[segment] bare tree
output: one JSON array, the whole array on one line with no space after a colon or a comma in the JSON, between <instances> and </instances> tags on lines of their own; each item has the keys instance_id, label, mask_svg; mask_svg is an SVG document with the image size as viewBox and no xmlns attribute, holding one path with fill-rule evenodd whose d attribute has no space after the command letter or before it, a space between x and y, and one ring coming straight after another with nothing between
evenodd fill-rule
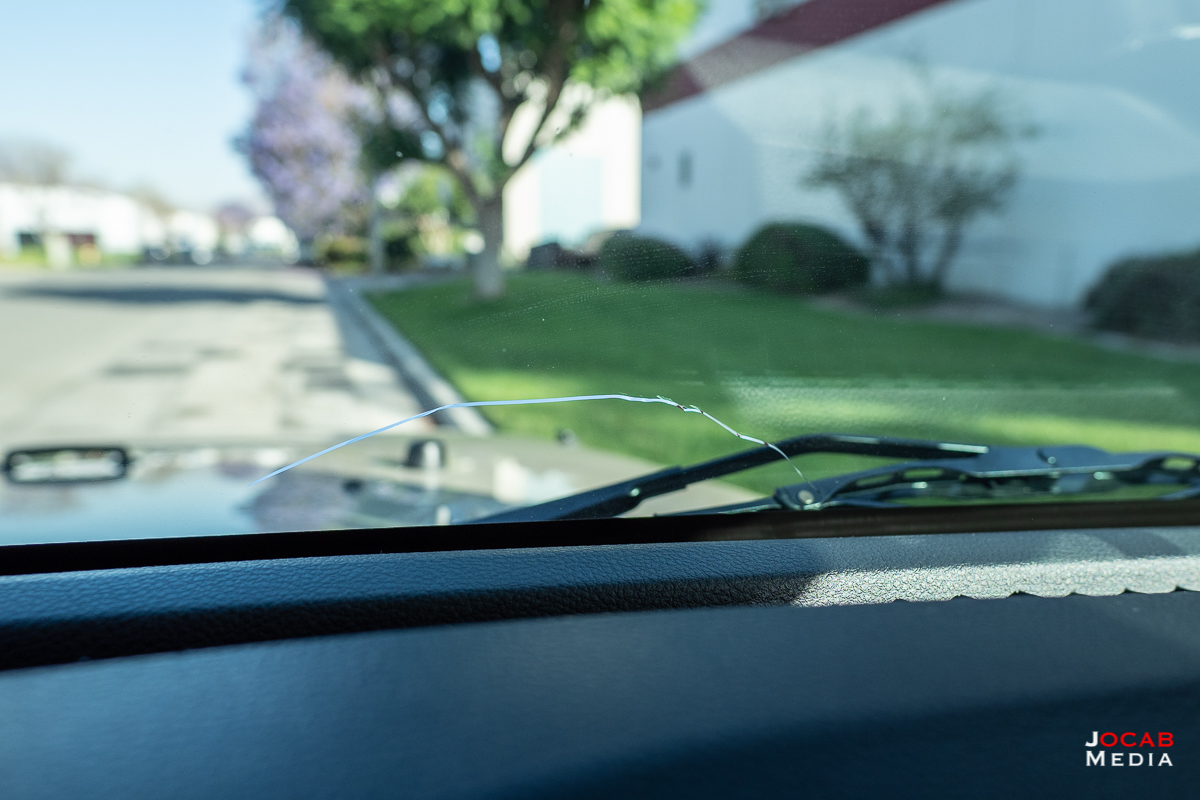
<instances>
[{"instance_id":1,"label":"bare tree","mask_svg":"<svg viewBox=\"0 0 1200 800\"><path fill-rule=\"evenodd\" d=\"M10 139L0 141L0 181L4 181L40 185L57 185L65 182L68 177L68 168L71 158L67 151L55 145L31 139Z\"/></svg>"},{"instance_id":2,"label":"bare tree","mask_svg":"<svg viewBox=\"0 0 1200 800\"><path fill-rule=\"evenodd\" d=\"M888 284L906 284L940 291L959 251L967 225L981 215L1002 210L1020 173L1014 144L1036 133L1032 126L1014 121L999 93L992 88L969 93L937 87L925 72L918 71L918 98L901 100L890 117L881 119L870 109L862 106L841 119L827 123L820 158L802 182L810 186L833 188L857 219L869 249L872 263Z\"/></svg>"},{"instance_id":3,"label":"bare tree","mask_svg":"<svg viewBox=\"0 0 1200 800\"><path fill-rule=\"evenodd\" d=\"M148 183L141 183L129 189L128 194L146 207L166 224L171 214L177 210L176 205L172 202L155 187Z\"/></svg>"}]
</instances>

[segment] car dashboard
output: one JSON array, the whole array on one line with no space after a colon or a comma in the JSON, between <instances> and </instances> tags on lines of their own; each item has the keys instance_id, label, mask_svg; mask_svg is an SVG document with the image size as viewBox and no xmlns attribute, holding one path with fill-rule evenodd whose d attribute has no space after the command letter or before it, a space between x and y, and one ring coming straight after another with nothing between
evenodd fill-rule
<instances>
[{"instance_id":1,"label":"car dashboard","mask_svg":"<svg viewBox=\"0 0 1200 800\"><path fill-rule=\"evenodd\" d=\"M115 796L710 797L1007 796L1022 794L1185 796L1194 782L1200 689L1200 527L1191 501L1165 504L1158 526L1122 524L1139 504L1089 504L740 515L214 537L8 547L0 585L0 794L7 797ZM1169 766L1118 769L1088 763L1092 732L1170 732Z\"/></svg>"}]
</instances>

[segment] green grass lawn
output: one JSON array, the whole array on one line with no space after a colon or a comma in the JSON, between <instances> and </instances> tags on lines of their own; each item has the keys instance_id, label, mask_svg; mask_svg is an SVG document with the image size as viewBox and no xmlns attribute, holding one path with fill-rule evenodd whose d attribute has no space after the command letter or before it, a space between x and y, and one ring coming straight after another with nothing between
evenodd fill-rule
<instances>
[{"instance_id":1,"label":"green grass lawn","mask_svg":"<svg viewBox=\"0 0 1200 800\"><path fill-rule=\"evenodd\" d=\"M1200 365L1161 361L1022 331L908 321L815 309L801 299L742 291L712 284L603 284L584 274L547 273L515 275L503 300L489 304L475 303L465 281L372 296L373 303L472 401L603 393L662 396L700 407L743 433L770 440L816 431L923 437L998 444L1081 443L1117 450L1170 448L1200 453ZM568 427L588 446L626 453L666 464L687 463L739 450L745 445L706 419L665 406L598 401L544 406L484 409L500 430L547 438ZM807 476L820 477L873 463L853 457L811 456L799 461ZM736 477L733 482L759 491L796 478L786 466L773 465Z\"/></svg>"}]
</instances>

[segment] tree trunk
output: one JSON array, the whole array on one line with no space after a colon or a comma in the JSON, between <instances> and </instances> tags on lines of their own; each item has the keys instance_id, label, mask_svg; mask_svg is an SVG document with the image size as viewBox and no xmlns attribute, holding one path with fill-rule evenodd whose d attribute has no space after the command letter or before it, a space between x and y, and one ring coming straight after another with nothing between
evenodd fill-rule
<instances>
[{"instance_id":1,"label":"tree trunk","mask_svg":"<svg viewBox=\"0 0 1200 800\"><path fill-rule=\"evenodd\" d=\"M882 284L889 285L895 283L894 267L887 253L887 236L885 226L877 220L873 219L860 209L855 209L870 250L868 256L875 274L882 278Z\"/></svg>"},{"instance_id":2,"label":"tree trunk","mask_svg":"<svg viewBox=\"0 0 1200 800\"><path fill-rule=\"evenodd\" d=\"M301 266L316 267L316 256L315 237L310 237L312 236L298 239L298 253L297 264Z\"/></svg>"},{"instance_id":3,"label":"tree trunk","mask_svg":"<svg viewBox=\"0 0 1200 800\"><path fill-rule=\"evenodd\" d=\"M932 282L939 290L943 288L946 277L961 245L962 239L963 225L959 222L952 222L947 226L932 273Z\"/></svg>"},{"instance_id":4,"label":"tree trunk","mask_svg":"<svg viewBox=\"0 0 1200 800\"><path fill-rule=\"evenodd\" d=\"M922 237L920 227L915 214L911 211L905 215L898 241L898 250L903 262L905 276L907 284L911 286L917 286L922 282L921 265L921 243Z\"/></svg>"},{"instance_id":5,"label":"tree trunk","mask_svg":"<svg viewBox=\"0 0 1200 800\"><path fill-rule=\"evenodd\" d=\"M473 261L475 294L477 298L485 300L496 299L504 294L504 277L500 262L501 247L503 242L503 191L498 191L493 197L482 199L475 209L479 228L484 240L484 248Z\"/></svg>"},{"instance_id":6,"label":"tree trunk","mask_svg":"<svg viewBox=\"0 0 1200 800\"><path fill-rule=\"evenodd\" d=\"M373 189L370 200L371 204L368 231L368 258L370 273L377 275L382 274L385 269L385 254L382 233L382 211L381 206Z\"/></svg>"}]
</instances>

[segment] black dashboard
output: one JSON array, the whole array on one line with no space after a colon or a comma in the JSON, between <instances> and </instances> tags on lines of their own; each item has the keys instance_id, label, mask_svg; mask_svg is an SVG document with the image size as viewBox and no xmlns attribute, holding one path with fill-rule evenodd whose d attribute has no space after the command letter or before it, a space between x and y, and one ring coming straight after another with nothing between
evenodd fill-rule
<instances>
[{"instance_id":1,"label":"black dashboard","mask_svg":"<svg viewBox=\"0 0 1200 800\"><path fill-rule=\"evenodd\" d=\"M1027 530L1065 510L1046 509L1013 530L920 533L913 530L978 529L982 512L853 512L800 526L796 516L597 521L560 526L464 527L6 547L0 599L0 796L9 797L507 797L1193 796L1200 750L1200 529L1173 519L1151 527L1096 525L1095 513L1121 522L1119 506L1092 511L1077 504L1073 518L1093 526ZM1094 734L1168 734L1167 745L1133 746L1086 747Z\"/></svg>"}]
</instances>

